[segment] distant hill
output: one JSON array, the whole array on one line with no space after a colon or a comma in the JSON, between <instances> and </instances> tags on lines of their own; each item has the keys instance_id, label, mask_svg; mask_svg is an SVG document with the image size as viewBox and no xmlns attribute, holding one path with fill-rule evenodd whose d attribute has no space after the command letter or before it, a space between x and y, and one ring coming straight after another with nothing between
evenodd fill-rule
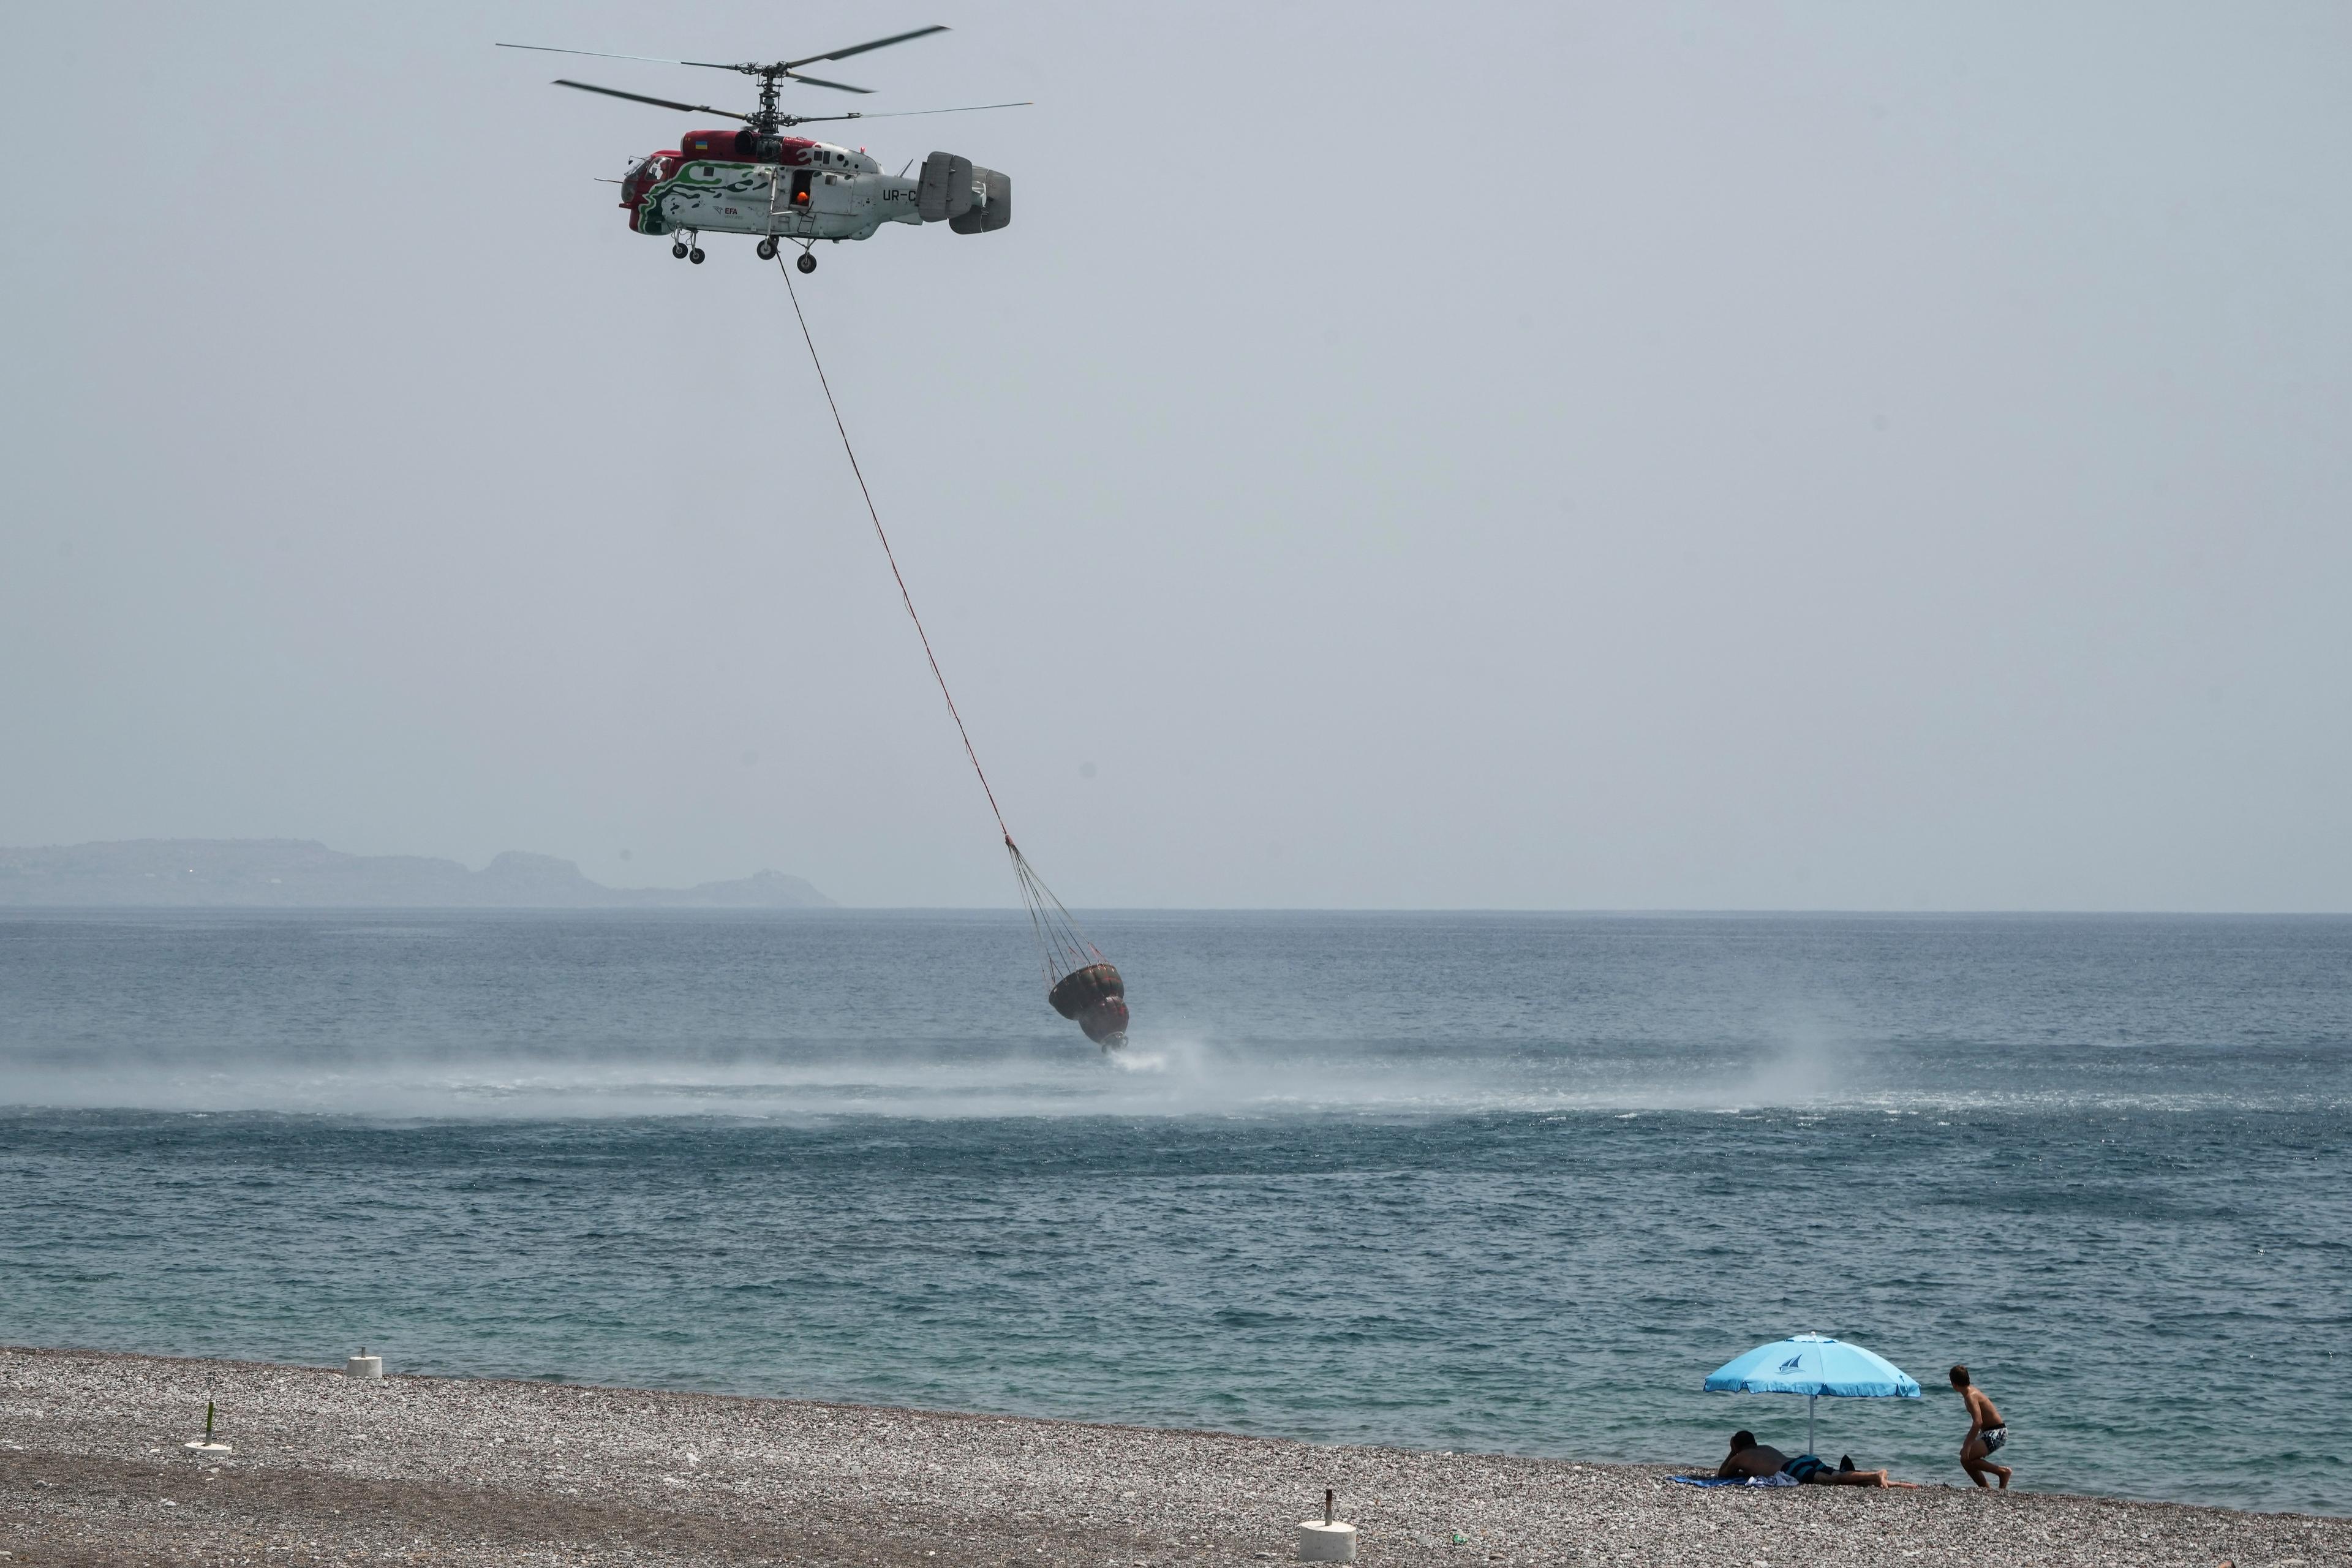
<instances>
[{"instance_id":1,"label":"distant hill","mask_svg":"<svg viewBox=\"0 0 2352 1568\"><path fill-rule=\"evenodd\" d=\"M587 879L573 862L543 855L507 851L476 872L453 860L402 856L366 857L338 852L312 840L183 840L153 839L0 850L0 907L56 906L433 908L689 908L796 909L834 907L834 902L803 879L768 869L740 879L706 883L684 889L607 888Z\"/></svg>"}]
</instances>

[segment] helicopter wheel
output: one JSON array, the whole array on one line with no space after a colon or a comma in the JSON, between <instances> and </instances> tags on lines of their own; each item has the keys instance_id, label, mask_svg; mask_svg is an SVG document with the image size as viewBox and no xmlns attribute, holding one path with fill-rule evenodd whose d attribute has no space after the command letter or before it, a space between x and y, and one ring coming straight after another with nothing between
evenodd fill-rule
<instances>
[{"instance_id":1,"label":"helicopter wheel","mask_svg":"<svg viewBox=\"0 0 2352 1568\"><path fill-rule=\"evenodd\" d=\"M688 254L688 247L683 241L674 243L670 252L675 258L685 259Z\"/></svg>"},{"instance_id":2,"label":"helicopter wheel","mask_svg":"<svg viewBox=\"0 0 2352 1568\"><path fill-rule=\"evenodd\" d=\"M770 237L761 238L756 247L757 256L763 261L775 258L778 253L778 245L774 237Z\"/></svg>"},{"instance_id":3,"label":"helicopter wheel","mask_svg":"<svg viewBox=\"0 0 2352 1568\"><path fill-rule=\"evenodd\" d=\"M698 246L688 251L688 258L694 265L701 265L705 259L705 252Z\"/></svg>"},{"instance_id":4,"label":"helicopter wheel","mask_svg":"<svg viewBox=\"0 0 2352 1568\"><path fill-rule=\"evenodd\" d=\"M804 251L795 263L797 269L804 274L814 273L818 266L814 255Z\"/></svg>"}]
</instances>

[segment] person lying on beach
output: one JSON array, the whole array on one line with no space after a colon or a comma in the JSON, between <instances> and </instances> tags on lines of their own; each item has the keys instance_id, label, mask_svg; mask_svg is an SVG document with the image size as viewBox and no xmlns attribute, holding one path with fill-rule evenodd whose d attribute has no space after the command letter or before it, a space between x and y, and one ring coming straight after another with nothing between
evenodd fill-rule
<instances>
[{"instance_id":1,"label":"person lying on beach","mask_svg":"<svg viewBox=\"0 0 2352 1568\"><path fill-rule=\"evenodd\" d=\"M1916 1489L1917 1483L1893 1480L1886 1469L1866 1470L1856 1468L1849 1456L1835 1468L1815 1455L1786 1456L1778 1449L1758 1442L1751 1432L1742 1429L1732 1434L1729 1454L1717 1472L1717 1478L1766 1477L1780 1472L1802 1484Z\"/></svg>"},{"instance_id":2,"label":"person lying on beach","mask_svg":"<svg viewBox=\"0 0 2352 1568\"><path fill-rule=\"evenodd\" d=\"M1776 1448L1759 1443L1751 1432L1742 1428L1731 1435L1729 1453L1716 1473L1717 1479L1739 1477L1766 1477L1777 1473L1790 1461L1788 1457Z\"/></svg>"},{"instance_id":3,"label":"person lying on beach","mask_svg":"<svg viewBox=\"0 0 2352 1568\"><path fill-rule=\"evenodd\" d=\"M1962 1395L1971 1422L1960 1451L1960 1461L1965 1471L1980 1489L1988 1486L1987 1474L1998 1476L2000 1488L2006 1490L2013 1472L2009 1467L1990 1463L1990 1455L2004 1446L2009 1436L2002 1416L1988 1395L1974 1386L1967 1366L1956 1364L1949 1371L1951 1386Z\"/></svg>"}]
</instances>

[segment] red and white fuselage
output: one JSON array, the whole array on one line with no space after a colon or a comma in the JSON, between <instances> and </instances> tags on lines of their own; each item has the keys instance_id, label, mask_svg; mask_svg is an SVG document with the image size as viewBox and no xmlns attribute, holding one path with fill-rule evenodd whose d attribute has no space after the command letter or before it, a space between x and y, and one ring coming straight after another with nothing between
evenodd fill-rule
<instances>
[{"instance_id":1,"label":"red and white fuselage","mask_svg":"<svg viewBox=\"0 0 2352 1568\"><path fill-rule=\"evenodd\" d=\"M651 236L725 231L800 242L869 238L882 224L948 220L960 232L982 232L1010 222L1010 181L999 174L973 168L968 160L935 153L924 163L921 178L886 174L866 152L797 137L762 135L751 130L689 132L677 150L655 153L637 162L622 183L621 200L635 231Z\"/></svg>"}]
</instances>

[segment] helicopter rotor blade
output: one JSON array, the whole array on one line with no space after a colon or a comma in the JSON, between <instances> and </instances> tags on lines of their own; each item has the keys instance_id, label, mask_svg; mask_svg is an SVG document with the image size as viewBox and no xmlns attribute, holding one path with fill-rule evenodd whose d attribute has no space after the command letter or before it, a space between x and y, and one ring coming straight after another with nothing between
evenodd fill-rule
<instances>
[{"instance_id":1,"label":"helicopter rotor blade","mask_svg":"<svg viewBox=\"0 0 2352 1568\"><path fill-rule=\"evenodd\" d=\"M651 97L559 78L552 84L646 104L687 112L708 113L750 123L751 116L718 109L712 106L687 103Z\"/></svg>"},{"instance_id":2,"label":"helicopter rotor blade","mask_svg":"<svg viewBox=\"0 0 2352 1568\"><path fill-rule=\"evenodd\" d=\"M803 83L865 94L873 90L793 74L802 65L840 59L950 29L943 25L934 25L823 54L769 66L742 63L691 61L664 57L651 57L500 42L494 47L580 56L719 69L757 76L772 73Z\"/></svg>"},{"instance_id":3,"label":"helicopter rotor blade","mask_svg":"<svg viewBox=\"0 0 2352 1568\"><path fill-rule=\"evenodd\" d=\"M903 117L1033 106L1035 100L1019 100L1014 102L973 106L961 106L924 110L885 111L870 113L858 113L830 118L884 118Z\"/></svg>"},{"instance_id":4,"label":"helicopter rotor blade","mask_svg":"<svg viewBox=\"0 0 2352 1568\"><path fill-rule=\"evenodd\" d=\"M874 118L890 118L1031 106L1034 100L1021 100L1016 102L975 106L963 106L926 110L867 112L855 111L834 115L803 116L785 115L781 121L787 126L815 122L849 121Z\"/></svg>"},{"instance_id":5,"label":"helicopter rotor blade","mask_svg":"<svg viewBox=\"0 0 2352 1568\"><path fill-rule=\"evenodd\" d=\"M679 65L696 65L703 62L692 62L657 57L642 57L634 55L570 49L543 46L534 46L500 42L494 47L544 52L552 52L591 58L613 58L644 62ZM734 67L721 67L730 69Z\"/></svg>"},{"instance_id":6,"label":"helicopter rotor blade","mask_svg":"<svg viewBox=\"0 0 2352 1568\"><path fill-rule=\"evenodd\" d=\"M933 25L929 26L866 42L815 56L782 62L783 70L788 73L803 65L840 59L950 29L945 25Z\"/></svg>"},{"instance_id":7,"label":"helicopter rotor blade","mask_svg":"<svg viewBox=\"0 0 2352 1568\"><path fill-rule=\"evenodd\" d=\"M874 90L816 78L803 76L789 71L784 73L783 79L793 82L827 88L860 94L869 94Z\"/></svg>"}]
</instances>

